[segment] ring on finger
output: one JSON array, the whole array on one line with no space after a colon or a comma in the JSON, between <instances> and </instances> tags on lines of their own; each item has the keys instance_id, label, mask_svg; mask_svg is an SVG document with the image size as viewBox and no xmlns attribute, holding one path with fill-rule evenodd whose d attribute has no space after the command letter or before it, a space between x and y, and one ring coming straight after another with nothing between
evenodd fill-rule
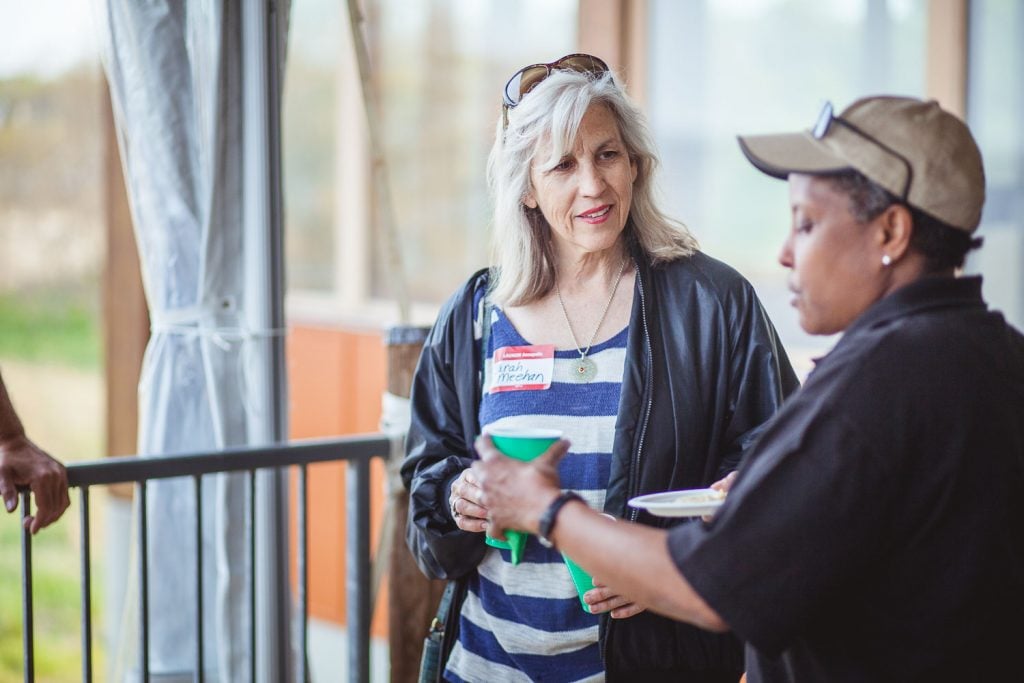
<instances>
[{"instance_id":1,"label":"ring on finger","mask_svg":"<svg viewBox=\"0 0 1024 683\"><path fill-rule=\"evenodd\" d=\"M462 516L460 512L456 509L456 502L459 500L456 498L451 501L450 505L450 509L451 513L453 519L457 519Z\"/></svg>"}]
</instances>

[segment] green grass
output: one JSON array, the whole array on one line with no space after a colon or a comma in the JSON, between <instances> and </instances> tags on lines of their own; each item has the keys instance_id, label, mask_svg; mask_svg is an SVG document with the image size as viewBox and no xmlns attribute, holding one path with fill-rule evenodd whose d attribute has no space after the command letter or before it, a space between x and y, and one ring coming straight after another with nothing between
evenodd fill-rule
<instances>
[{"instance_id":1,"label":"green grass","mask_svg":"<svg viewBox=\"0 0 1024 683\"><path fill-rule=\"evenodd\" d=\"M62 519L33 538L32 546L35 671L37 682L75 682L81 679L81 605L78 554L71 540L73 531L77 535L77 513L70 509ZM16 514L0 516L0 605L5 606L0 611L0 683L16 683L23 680L22 656L20 514L20 509ZM95 607L100 600L94 580L93 591L94 633L98 622ZM94 663L94 674L103 672Z\"/></svg>"},{"instance_id":2,"label":"green grass","mask_svg":"<svg viewBox=\"0 0 1024 683\"><path fill-rule=\"evenodd\" d=\"M73 286L0 293L0 358L32 365L66 367L77 371L100 372L101 348L95 283L86 282ZM82 680L80 569L78 546L78 511L74 504L59 521L33 538L32 548L35 680L41 683L70 683ZM24 680L22 626L20 511L9 515L0 508L0 683L17 683ZM23 380L14 396L16 405L28 408L26 424L52 425L53 415L75 407L63 405L64 391L42 402L29 396L34 385ZM101 623L98 618L100 575L94 564L93 587L94 677L102 681ZM31 435L41 443L62 443L77 428L74 421L65 422L59 435L41 433ZM43 405L45 415L31 415ZM11 367L11 377L18 377Z\"/></svg>"},{"instance_id":3,"label":"green grass","mask_svg":"<svg viewBox=\"0 0 1024 683\"><path fill-rule=\"evenodd\" d=\"M101 344L98 318L99 304L94 299L95 285L78 288L52 288L0 293L0 356L29 361L63 364L82 369L99 368L101 357Z\"/></svg>"}]
</instances>

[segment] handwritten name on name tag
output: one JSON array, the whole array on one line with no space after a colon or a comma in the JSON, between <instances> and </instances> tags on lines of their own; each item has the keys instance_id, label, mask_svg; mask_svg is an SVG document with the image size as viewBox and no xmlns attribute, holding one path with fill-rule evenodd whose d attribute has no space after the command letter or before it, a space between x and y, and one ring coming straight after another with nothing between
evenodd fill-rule
<instances>
[{"instance_id":1,"label":"handwritten name on name tag","mask_svg":"<svg viewBox=\"0 0 1024 683\"><path fill-rule=\"evenodd\" d=\"M504 346L495 350L492 362L492 378L490 388L491 393L507 391L536 390L549 389L552 380L554 364L554 345Z\"/></svg>"}]
</instances>

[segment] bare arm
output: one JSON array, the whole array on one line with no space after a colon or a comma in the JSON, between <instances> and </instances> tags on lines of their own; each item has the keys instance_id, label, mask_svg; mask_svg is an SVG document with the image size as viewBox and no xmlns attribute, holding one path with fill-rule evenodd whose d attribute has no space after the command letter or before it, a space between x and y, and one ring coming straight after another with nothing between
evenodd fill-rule
<instances>
[{"instance_id":1,"label":"bare arm","mask_svg":"<svg viewBox=\"0 0 1024 683\"><path fill-rule=\"evenodd\" d=\"M29 486L34 496L37 508L36 513L25 518L25 525L33 534L58 519L69 505L67 477L65 468L58 462L28 439L11 402L2 378L0 378L0 492L8 512L13 512L18 504L17 486Z\"/></svg>"},{"instance_id":2,"label":"bare arm","mask_svg":"<svg viewBox=\"0 0 1024 683\"><path fill-rule=\"evenodd\" d=\"M24 429L14 409L2 378L0 376L0 441L19 436L24 436Z\"/></svg>"},{"instance_id":3,"label":"bare arm","mask_svg":"<svg viewBox=\"0 0 1024 683\"><path fill-rule=\"evenodd\" d=\"M570 502L561 509L551 537L558 548L613 591L668 617L692 623L704 629L721 632L728 630L728 626L693 589L671 559L667 546L667 532L621 521L613 521L579 502ZM559 494L557 463L567 450L568 442L560 441L545 454L530 463L524 463L502 456L486 436L477 440L476 447L482 459L473 466L482 489L491 524L501 529L514 528L536 533L541 515Z\"/></svg>"}]
</instances>

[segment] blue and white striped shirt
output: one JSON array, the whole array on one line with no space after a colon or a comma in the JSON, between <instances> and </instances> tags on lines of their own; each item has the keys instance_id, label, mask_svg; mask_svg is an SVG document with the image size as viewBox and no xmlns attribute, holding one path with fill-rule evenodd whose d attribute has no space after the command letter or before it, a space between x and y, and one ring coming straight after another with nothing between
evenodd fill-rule
<instances>
[{"instance_id":1,"label":"blue and white striped shirt","mask_svg":"<svg viewBox=\"0 0 1024 683\"><path fill-rule=\"evenodd\" d=\"M528 538L522 563L512 566L509 550L488 549L475 574L470 577L467 596L460 614L460 636L447 663L445 679L458 682L535 681L604 681L604 672L598 647L598 617L583 611L576 590L559 551L543 547L534 536ZM611 339L592 348L588 356L596 362L599 372L590 384L574 383L570 374L579 354L576 350L555 351L552 383L548 389L489 393L486 387L480 409L480 425L501 428L525 427L559 429L572 445L559 467L562 487L577 492L595 510L603 509L609 479L614 427L619 406L627 336L626 328ZM488 379L495 348L529 345L500 310L493 308L486 363Z\"/></svg>"}]
</instances>

